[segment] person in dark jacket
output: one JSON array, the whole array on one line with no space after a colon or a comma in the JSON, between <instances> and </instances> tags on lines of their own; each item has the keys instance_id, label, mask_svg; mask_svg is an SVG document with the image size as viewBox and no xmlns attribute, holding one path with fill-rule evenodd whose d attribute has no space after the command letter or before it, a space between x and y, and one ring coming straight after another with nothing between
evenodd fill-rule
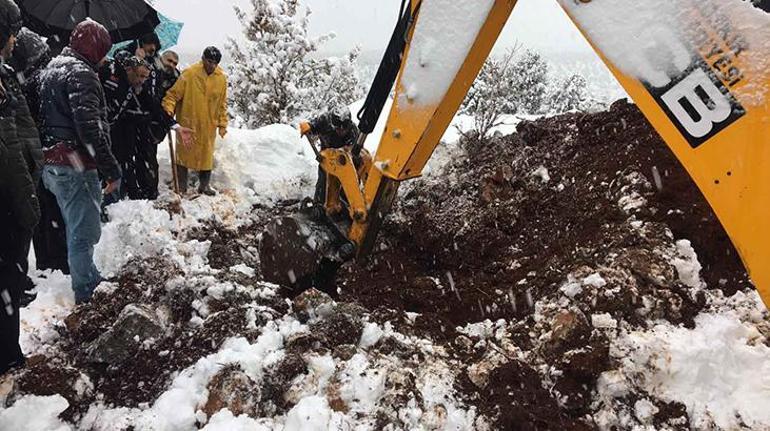
<instances>
[{"instance_id":1,"label":"person in dark jacket","mask_svg":"<svg viewBox=\"0 0 770 431\"><path fill-rule=\"evenodd\" d=\"M157 175L158 167L156 158L146 153L148 141L155 147L152 131L153 124L159 124L167 131L175 122L161 108L151 93L144 85L150 74L150 66L142 59L136 56L126 57L120 54L100 69L100 77L105 93L114 154L121 165L123 178L118 199L157 199ZM180 135L190 135L186 139L191 139L191 131L179 127ZM156 177L149 181L145 176L147 171L154 172Z\"/></svg>"},{"instance_id":2,"label":"person in dark jacket","mask_svg":"<svg viewBox=\"0 0 770 431\"><path fill-rule=\"evenodd\" d=\"M317 136L321 145L321 150L332 148L343 148L350 147L356 166L360 165L359 157L362 149L359 143L360 132L357 126L353 123L348 106L338 106L307 122L300 123L300 132L302 136L309 135ZM324 205L326 198L326 174L319 165L314 200L317 205Z\"/></svg>"},{"instance_id":3,"label":"person in dark jacket","mask_svg":"<svg viewBox=\"0 0 770 431\"><path fill-rule=\"evenodd\" d=\"M156 199L158 194L158 175L157 148L159 143L163 141L169 132L168 123L157 116L152 116L148 127L143 127L136 145L135 164L136 180L143 193L143 199ZM153 101L152 111L160 110L161 103L165 92L162 87L164 78L163 65L158 55L162 46L156 33L152 32L144 35L116 53L116 58L126 58L137 57L144 60L148 66L149 74L143 85L143 96ZM147 105L145 109L151 109Z\"/></svg>"},{"instance_id":4,"label":"person in dark jacket","mask_svg":"<svg viewBox=\"0 0 770 431\"><path fill-rule=\"evenodd\" d=\"M44 270L48 269L61 270L64 274L69 274L69 269L67 261L67 252L64 222L55 196L45 188L41 181L35 178L41 213L41 219L34 233L33 242L36 258L37 269ZM14 69L22 87L32 118L39 127L41 121L40 114L40 108L39 87L41 74L51 60L50 48L43 38L23 26L17 38L13 55L9 63Z\"/></svg>"},{"instance_id":5,"label":"person in dark jacket","mask_svg":"<svg viewBox=\"0 0 770 431\"><path fill-rule=\"evenodd\" d=\"M20 85L12 68L4 64L0 68L0 203L0 258L0 375L11 369L24 365L24 356L18 341L20 326L19 315L20 299L26 279L27 254L33 231L39 219L39 208L33 178L38 173L34 171L39 164L39 141ZM10 0L0 0L0 54L5 62L10 58L21 23L21 15L17 6Z\"/></svg>"},{"instance_id":6,"label":"person in dark jacket","mask_svg":"<svg viewBox=\"0 0 770 431\"><path fill-rule=\"evenodd\" d=\"M111 47L111 39L107 30L97 22L87 19L76 26L71 36L69 46L51 61L41 76L41 128L45 159L43 179L45 185L56 197L65 221L69 264L76 303L89 302L93 291L103 279L93 262L94 245L99 241L101 233L100 205L103 196L99 175L106 183L104 194L112 193L119 188L121 176L120 168L112 152L103 90L96 71Z\"/></svg>"},{"instance_id":7,"label":"person in dark jacket","mask_svg":"<svg viewBox=\"0 0 770 431\"><path fill-rule=\"evenodd\" d=\"M154 60L162 47L159 38L156 33L153 32L142 35L139 39L132 42L125 47L119 50L127 53L128 57L135 56L147 60L147 61Z\"/></svg>"},{"instance_id":8,"label":"person in dark jacket","mask_svg":"<svg viewBox=\"0 0 770 431\"><path fill-rule=\"evenodd\" d=\"M149 67L144 61L135 56L127 57L118 55L116 59L104 65L99 72L101 82L104 89L107 108L107 117L110 127L113 153L120 164L123 175L121 185L117 199L154 199L157 195L157 190L148 197L148 190L142 190L137 179L137 153L141 146L141 141L149 139L150 114L147 98L151 96L144 90L143 86L149 75Z\"/></svg>"},{"instance_id":9,"label":"person in dark jacket","mask_svg":"<svg viewBox=\"0 0 770 431\"><path fill-rule=\"evenodd\" d=\"M34 120L39 124L39 110L40 106L39 91L40 75L52 58L49 46L41 36L23 26L18 35L12 57L8 63L16 71L29 107L30 112Z\"/></svg>"}]
</instances>

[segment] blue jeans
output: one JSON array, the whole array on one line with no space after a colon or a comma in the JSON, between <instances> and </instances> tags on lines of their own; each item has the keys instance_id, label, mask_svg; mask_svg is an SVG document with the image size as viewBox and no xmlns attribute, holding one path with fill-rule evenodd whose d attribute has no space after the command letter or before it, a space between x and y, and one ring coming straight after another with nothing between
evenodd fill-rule
<instances>
[{"instance_id":1,"label":"blue jeans","mask_svg":"<svg viewBox=\"0 0 770 431\"><path fill-rule=\"evenodd\" d=\"M90 300L94 290L102 280L102 278L93 261L94 246L98 243L101 233L101 225L100 214L102 194L100 181L96 170L78 171L72 167L64 166L46 165L44 169L43 180L45 187L55 195L65 223L68 258L75 298L78 303Z\"/></svg>"}]
</instances>

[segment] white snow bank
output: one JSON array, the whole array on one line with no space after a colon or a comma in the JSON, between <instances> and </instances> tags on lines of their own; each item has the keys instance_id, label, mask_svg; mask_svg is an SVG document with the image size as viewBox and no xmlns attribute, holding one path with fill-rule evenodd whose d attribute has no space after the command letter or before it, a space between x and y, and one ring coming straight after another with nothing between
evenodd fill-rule
<instances>
[{"instance_id":1,"label":"white snow bank","mask_svg":"<svg viewBox=\"0 0 770 431\"><path fill-rule=\"evenodd\" d=\"M67 316L74 305L74 294L71 288L70 278L59 271L47 271L43 272L31 270L29 275L36 286L37 297L30 305L25 308L20 309L20 344L25 355L43 354L46 348L59 338L59 334L54 325ZM34 267L34 263L30 267Z\"/></svg>"},{"instance_id":2,"label":"white snow bank","mask_svg":"<svg viewBox=\"0 0 770 431\"><path fill-rule=\"evenodd\" d=\"M262 425L257 421L245 415L235 417L231 411L227 409L223 409L212 416L208 423L201 431L269 431L271 428Z\"/></svg>"},{"instance_id":3,"label":"white snow bank","mask_svg":"<svg viewBox=\"0 0 770 431\"><path fill-rule=\"evenodd\" d=\"M341 384L340 393L341 397L354 412L366 413L375 409L378 401L382 396L385 390L385 372L372 364L365 355L360 353L353 356L347 363L345 367L340 373L338 377Z\"/></svg>"},{"instance_id":4,"label":"white snow bank","mask_svg":"<svg viewBox=\"0 0 770 431\"><path fill-rule=\"evenodd\" d=\"M69 407L69 403L61 395L45 396L34 396L28 395L20 399L11 407L0 411L0 430L49 431L69 431L73 429L70 426L62 422L57 416Z\"/></svg>"},{"instance_id":5,"label":"white snow bank","mask_svg":"<svg viewBox=\"0 0 770 431\"><path fill-rule=\"evenodd\" d=\"M180 228L169 216L168 212L154 208L153 202L145 201L121 201L108 207L108 212L111 218L111 222L103 226L101 240L95 248L94 258L95 263L102 273L107 276L114 275L126 262L135 257L147 257L158 254L165 254L169 252L168 248L174 241L173 232Z\"/></svg>"},{"instance_id":6,"label":"white snow bank","mask_svg":"<svg viewBox=\"0 0 770 431\"><path fill-rule=\"evenodd\" d=\"M88 411L79 425L80 429L84 429L92 431L106 431L123 430L127 429L134 424L134 418L142 412L138 409L128 408L123 407L110 409L103 405L98 403L90 406Z\"/></svg>"},{"instance_id":7,"label":"white snow bank","mask_svg":"<svg viewBox=\"0 0 770 431\"><path fill-rule=\"evenodd\" d=\"M329 429L329 423L331 419L331 410L325 397L312 396L304 398L295 406L291 410L287 416L284 431L327 431Z\"/></svg>"},{"instance_id":8,"label":"white snow bank","mask_svg":"<svg viewBox=\"0 0 770 431\"><path fill-rule=\"evenodd\" d=\"M301 190L298 186L301 180L315 179L317 165L314 154L305 140L300 138L298 130L288 125L271 125L254 130L240 129L230 129L228 134L223 140L217 137L212 178L212 186L220 191L229 190L231 195L246 204L262 203L282 199L299 197ZM161 179L171 179L170 159L168 143L164 142L159 147L158 157L160 166ZM194 179L194 174L190 174L190 179Z\"/></svg>"},{"instance_id":9,"label":"white snow bank","mask_svg":"<svg viewBox=\"0 0 770 431\"><path fill-rule=\"evenodd\" d=\"M295 186L301 178L315 179L317 167L314 154L307 141L300 137L298 130L288 125L271 125L255 130L232 130L224 140L219 140L215 155L214 177L220 187L237 189L243 186L253 191L259 200L296 197L297 187Z\"/></svg>"},{"instance_id":10,"label":"white snow bank","mask_svg":"<svg viewBox=\"0 0 770 431\"><path fill-rule=\"evenodd\" d=\"M677 251L681 257L674 258L671 262L677 271L680 281L689 287L696 288L701 288L704 284L700 276L700 272L703 266L699 263L697 255L689 240L680 240L676 242Z\"/></svg>"},{"instance_id":11,"label":"white snow bank","mask_svg":"<svg viewBox=\"0 0 770 431\"><path fill-rule=\"evenodd\" d=\"M739 429L741 421L753 429L767 429L770 424L770 350L755 327L741 322L735 313L728 312L724 314L702 314L696 318L696 328L692 330L667 324L659 325L649 332L632 332L619 340L620 345L613 345L613 355L620 358L624 365L639 374L649 392L667 401L679 401L686 405L694 429L711 429L715 425L723 429Z\"/></svg>"}]
</instances>

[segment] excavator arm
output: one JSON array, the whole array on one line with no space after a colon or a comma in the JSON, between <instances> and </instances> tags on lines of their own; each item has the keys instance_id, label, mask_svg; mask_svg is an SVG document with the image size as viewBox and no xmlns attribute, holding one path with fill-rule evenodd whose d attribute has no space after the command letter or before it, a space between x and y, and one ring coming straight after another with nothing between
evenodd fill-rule
<instances>
[{"instance_id":1,"label":"excavator arm","mask_svg":"<svg viewBox=\"0 0 770 431\"><path fill-rule=\"evenodd\" d=\"M555 0L562 7L695 180L730 235L765 303L770 305L770 231L763 225L770 217L770 134L768 130L770 98L770 16L749 2L741 0ZM324 157L326 172L336 172L347 195L362 196L346 233L361 259L369 253L402 181L418 177L436 148L516 5L516 0L411 0L401 25L405 25L405 42L395 89L395 98L381 142L365 181L355 175L355 168L343 157Z\"/></svg>"}]
</instances>

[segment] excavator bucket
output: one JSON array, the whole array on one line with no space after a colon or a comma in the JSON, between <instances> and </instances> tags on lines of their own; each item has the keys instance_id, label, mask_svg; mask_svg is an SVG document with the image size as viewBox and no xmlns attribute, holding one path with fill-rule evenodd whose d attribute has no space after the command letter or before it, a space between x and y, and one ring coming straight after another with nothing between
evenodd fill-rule
<instances>
[{"instance_id":1,"label":"excavator bucket","mask_svg":"<svg viewBox=\"0 0 770 431\"><path fill-rule=\"evenodd\" d=\"M294 215L281 217L274 220L265 228L259 242L260 267L265 281L291 288L298 292L313 287L323 290L329 290L335 274L341 265L352 256L353 247L330 220L312 213L315 208L306 206L303 212Z\"/></svg>"},{"instance_id":2,"label":"excavator bucket","mask_svg":"<svg viewBox=\"0 0 770 431\"><path fill-rule=\"evenodd\" d=\"M557 0L599 54L615 76L691 175L715 211L741 256L766 305L770 306L770 235L765 225L770 213L770 96L770 43L770 19L767 2L732 0L619 0L613 1Z\"/></svg>"}]
</instances>

